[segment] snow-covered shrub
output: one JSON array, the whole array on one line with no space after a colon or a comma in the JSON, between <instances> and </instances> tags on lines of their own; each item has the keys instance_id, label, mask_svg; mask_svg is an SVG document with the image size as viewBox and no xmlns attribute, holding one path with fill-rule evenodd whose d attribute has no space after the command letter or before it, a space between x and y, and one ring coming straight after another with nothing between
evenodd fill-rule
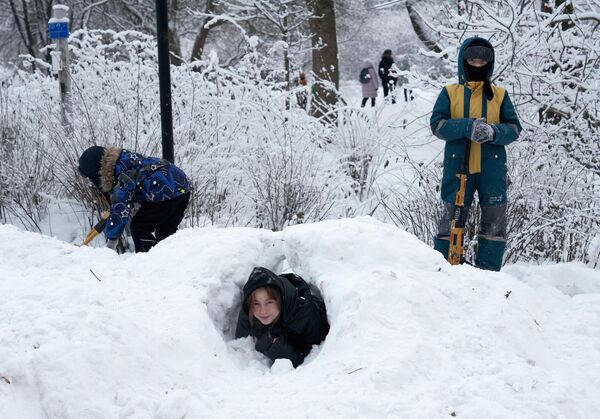
<instances>
[{"instance_id":1,"label":"snow-covered shrub","mask_svg":"<svg viewBox=\"0 0 600 419\"><path fill-rule=\"evenodd\" d=\"M0 91L0 221L20 224L30 230L40 231L38 223L48 201L52 196L50 191L56 167L56 163L47 151L50 147L50 142L47 136L42 134L47 128L48 119L52 117L52 113L46 113L48 118L39 116L47 110L42 108L39 113L35 114L36 106L32 99L33 95L25 89L12 90L2 85Z\"/></svg>"},{"instance_id":2,"label":"snow-covered shrub","mask_svg":"<svg viewBox=\"0 0 600 419\"><path fill-rule=\"evenodd\" d=\"M215 53L208 55L206 61L196 61L193 68L184 65L171 68L173 121L175 144L175 161L191 178L195 189L184 225L250 225L279 229L291 222L307 222L340 215L347 208L338 198L344 194L338 191L351 181L342 173L328 146L332 133L303 110L287 106L295 92L284 90L285 85L270 68L270 61L256 51L257 39L248 38L246 55L235 68L222 68ZM70 198L82 203L92 213L107 207L102 197L95 193L77 172L77 158L84 149L92 145L114 145L135 150L145 155L160 155L161 134L160 125L159 88L155 42L151 37L132 31L79 30L70 36L73 81L71 129L66 131L61 123L56 82L42 72L20 73L7 89L5 96L20 106L16 116L10 118L23 132L20 138L34 138L38 141L16 141L14 155L32 158L38 154L36 169L43 173L35 182L43 181L46 194L57 199ZM25 184L6 189L3 207L23 189L34 191ZM27 173L36 173L23 163Z\"/></svg>"},{"instance_id":3,"label":"snow-covered shrub","mask_svg":"<svg viewBox=\"0 0 600 419\"><path fill-rule=\"evenodd\" d=\"M395 224L414 234L422 241L433 246L433 239L437 233L438 225L441 218L443 208L439 196L439 177L440 169L436 167L422 167L418 166L414 168L416 175L413 183L403 185L397 188L388 188L380 197L380 203L387 217ZM472 236L469 230L466 230L467 236Z\"/></svg>"},{"instance_id":4,"label":"snow-covered shrub","mask_svg":"<svg viewBox=\"0 0 600 419\"><path fill-rule=\"evenodd\" d=\"M335 176L329 172L324 164L324 157L318 143L309 141L302 141L296 136L299 128L283 121L283 132L278 135L269 130L265 131L265 137L259 140L248 148L248 153L242 155L242 166L249 181L248 187L248 196L255 208L256 220L253 224L278 231L290 223L301 223L307 220L320 220L327 217L335 203L335 188L323 187L336 181Z\"/></svg>"}]
</instances>

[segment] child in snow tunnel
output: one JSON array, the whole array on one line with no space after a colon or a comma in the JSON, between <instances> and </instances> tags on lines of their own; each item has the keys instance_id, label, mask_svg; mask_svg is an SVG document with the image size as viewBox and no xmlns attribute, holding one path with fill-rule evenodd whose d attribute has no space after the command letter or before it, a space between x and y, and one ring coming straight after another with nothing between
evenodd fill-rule
<instances>
[{"instance_id":1,"label":"child in snow tunnel","mask_svg":"<svg viewBox=\"0 0 600 419\"><path fill-rule=\"evenodd\" d=\"M131 218L131 232L136 252L147 252L158 242L176 232L189 202L191 187L190 182L183 171L168 161L160 158L148 157L117 147L108 147L92 146L84 151L79 159L78 169L81 174L89 179L100 191L109 196L110 204L110 214L104 231L107 239L107 247L116 250L119 237ZM132 216L133 204L139 204L139 210Z\"/></svg>"},{"instance_id":2,"label":"child in snow tunnel","mask_svg":"<svg viewBox=\"0 0 600 419\"><path fill-rule=\"evenodd\" d=\"M432 113L430 123L433 134L446 142L445 146L441 187L441 197L444 203L444 212L438 228L438 233L434 240L434 248L447 257L449 252L450 225L455 209L455 198L460 186L460 181L457 174L464 162L468 164L464 205L467 210L473 202L474 192L478 192L481 214L475 263L478 268L496 271L501 269L506 242L507 180L507 157L505 146L517 140L522 128L507 91L503 88L490 84L495 62L494 48L489 41L479 37L471 37L463 42L458 55L458 83L447 85L439 94Z\"/></svg>"},{"instance_id":3,"label":"child in snow tunnel","mask_svg":"<svg viewBox=\"0 0 600 419\"><path fill-rule=\"evenodd\" d=\"M304 280L295 274L289 273L278 275L263 267L255 267L251 273L248 280L243 288L243 299L238 319L235 338L251 336L256 338L255 349L273 360L282 358L290 360L295 368L301 364L313 345L318 344L324 340L329 330L325 306L323 300L312 293Z\"/></svg>"}]
</instances>

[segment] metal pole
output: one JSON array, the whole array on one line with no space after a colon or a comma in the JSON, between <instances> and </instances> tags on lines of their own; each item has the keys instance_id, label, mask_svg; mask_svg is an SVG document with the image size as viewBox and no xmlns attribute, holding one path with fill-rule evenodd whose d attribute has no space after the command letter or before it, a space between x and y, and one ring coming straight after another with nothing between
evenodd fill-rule
<instances>
[{"instance_id":1,"label":"metal pole","mask_svg":"<svg viewBox=\"0 0 600 419\"><path fill-rule=\"evenodd\" d=\"M69 26L68 14L69 10L68 5L53 5L53 16L48 23L48 30L49 36L56 44L56 50L52 56L52 68L54 73L58 75L63 123L68 130L72 129L71 123L72 109L71 83L70 68L70 59L68 46Z\"/></svg>"},{"instance_id":2,"label":"metal pole","mask_svg":"<svg viewBox=\"0 0 600 419\"><path fill-rule=\"evenodd\" d=\"M168 32L168 9L167 0L156 0L157 32L158 55L159 67L160 101L161 105L161 118L162 144L163 158L174 163L173 129L172 120L171 85L170 76L170 62Z\"/></svg>"}]
</instances>

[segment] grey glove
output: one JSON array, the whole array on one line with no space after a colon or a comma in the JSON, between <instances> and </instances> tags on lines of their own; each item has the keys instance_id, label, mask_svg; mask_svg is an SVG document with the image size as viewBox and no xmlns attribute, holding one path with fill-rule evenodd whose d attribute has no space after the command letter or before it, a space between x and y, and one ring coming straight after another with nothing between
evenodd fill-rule
<instances>
[{"instance_id":1,"label":"grey glove","mask_svg":"<svg viewBox=\"0 0 600 419\"><path fill-rule=\"evenodd\" d=\"M481 144L488 142L494 141L495 130L491 125L487 124L485 118L477 118L473 123L471 133L471 140Z\"/></svg>"},{"instance_id":2,"label":"grey glove","mask_svg":"<svg viewBox=\"0 0 600 419\"><path fill-rule=\"evenodd\" d=\"M117 251L118 241L119 243L118 239L108 239L106 243L106 247L115 251Z\"/></svg>"}]
</instances>

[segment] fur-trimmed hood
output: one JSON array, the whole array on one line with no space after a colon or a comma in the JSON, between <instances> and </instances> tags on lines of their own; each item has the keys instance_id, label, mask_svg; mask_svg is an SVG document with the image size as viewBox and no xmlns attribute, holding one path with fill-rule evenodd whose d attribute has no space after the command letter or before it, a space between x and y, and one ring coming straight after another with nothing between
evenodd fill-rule
<instances>
[{"instance_id":1,"label":"fur-trimmed hood","mask_svg":"<svg viewBox=\"0 0 600 419\"><path fill-rule=\"evenodd\" d=\"M114 172L117 161L119 160L122 149L118 147L110 146L112 147L106 147L101 159L100 172L99 170L100 183L102 192L109 193L112 189L114 184L115 178Z\"/></svg>"}]
</instances>

